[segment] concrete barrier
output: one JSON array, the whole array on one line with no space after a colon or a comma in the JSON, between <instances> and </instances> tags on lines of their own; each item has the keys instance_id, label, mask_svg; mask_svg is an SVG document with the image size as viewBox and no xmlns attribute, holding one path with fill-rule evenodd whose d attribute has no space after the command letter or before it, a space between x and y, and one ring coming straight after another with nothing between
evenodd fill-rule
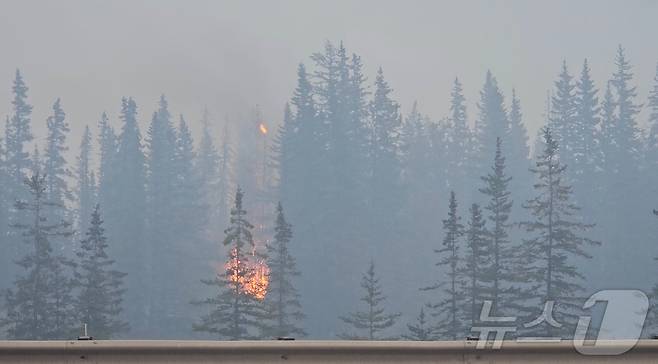
<instances>
[{"instance_id":1,"label":"concrete barrier","mask_svg":"<svg viewBox=\"0 0 658 364\"><path fill-rule=\"evenodd\" d=\"M571 342L553 343L524 343L506 342L501 349L475 349L476 342L429 342L381 341L377 342L357 341L251 341L231 342L209 341L55 341L39 342L17 341L0 341L0 363L49 363L60 364L83 363L232 363L488 363L615 363L621 362L634 363L658 363L658 341L639 341L632 350L620 356L584 356L575 351ZM620 342L601 342L596 345L619 346Z\"/></svg>"}]
</instances>

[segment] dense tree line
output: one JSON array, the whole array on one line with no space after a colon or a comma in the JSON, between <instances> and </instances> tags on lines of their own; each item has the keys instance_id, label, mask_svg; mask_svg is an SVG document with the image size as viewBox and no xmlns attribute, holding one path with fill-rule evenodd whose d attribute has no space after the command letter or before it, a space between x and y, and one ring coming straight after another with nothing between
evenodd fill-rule
<instances>
[{"instance_id":1,"label":"dense tree line","mask_svg":"<svg viewBox=\"0 0 658 364\"><path fill-rule=\"evenodd\" d=\"M423 114L416 103L404 114L382 66L369 81L360 56L330 42L297 69L297 82L274 137L261 146L271 159L255 165L252 119L234 129L220 128L207 111L202 114L198 144L184 116L174 116L163 94L147 119L130 96L120 100L118 121L102 113L95 130L85 127L75 160L68 160L71 128L63 101L57 98L46 121L46 137L35 144L27 84L20 71L15 74L12 105L0 147L0 284L6 291L2 313L6 336L17 338L50 338L70 336L82 317L98 326L98 336L173 338L203 335L232 339L284 336L387 338L402 336L419 340L463 338L478 321L483 302L493 300L492 315L515 315L530 321L545 300L554 300L555 318L567 324L560 330L535 326L533 333L567 335L581 298L599 287L653 287L646 279L655 267L650 260L657 227L650 214L655 204L658 155L658 71L646 103L637 92L630 62L621 46L616 52L615 71L608 80L594 80L587 59L574 77L566 61L559 67L547 109L547 123L531 146L519 94L511 89L507 100L493 72L486 72L475 110L470 110L458 77L450 86L450 109L437 121ZM254 273L250 260L267 265L268 293L259 298L244 289L244 279ZM58 300L63 305L40 305L45 311L32 314L59 318L57 323L20 321L36 300ZM36 293L30 280L45 274L56 281ZM367 311L353 310L362 288ZM648 111L647 128L639 116L643 106ZM110 282L104 291L95 288L98 279ZM376 260L378 270L366 269L368 259ZM144 135L140 129L141 119L149 120ZM361 287L354 281L366 270Z\"/></svg>"}]
</instances>

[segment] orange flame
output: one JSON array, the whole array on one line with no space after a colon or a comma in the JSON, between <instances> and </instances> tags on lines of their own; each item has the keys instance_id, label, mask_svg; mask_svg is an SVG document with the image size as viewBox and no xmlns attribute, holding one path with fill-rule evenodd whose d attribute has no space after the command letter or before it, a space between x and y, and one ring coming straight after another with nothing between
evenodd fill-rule
<instances>
[{"instance_id":1,"label":"orange flame","mask_svg":"<svg viewBox=\"0 0 658 364\"><path fill-rule=\"evenodd\" d=\"M266 135L268 133L268 129L266 125L264 123L260 123L259 125L259 129L261 133L261 134Z\"/></svg>"},{"instance_id":2,"label":"orange flame","mask_svg":"<svg viewBox=\"0 0 658 364\"><path fill-rule=\"evenodd\" d=\"M241 290L251 296L259 300L263 300L266 296L269 285L269 275L270 271L268 266L262 261L250 262L244 265L240 260L236 259L236 250L232 249L229 261L224 266L224 268L228 274L230 282L239 283ZM246 270L243 274L239 271ZM255 257L255 251L251 253Z\"/></svg>"}]
</instances>

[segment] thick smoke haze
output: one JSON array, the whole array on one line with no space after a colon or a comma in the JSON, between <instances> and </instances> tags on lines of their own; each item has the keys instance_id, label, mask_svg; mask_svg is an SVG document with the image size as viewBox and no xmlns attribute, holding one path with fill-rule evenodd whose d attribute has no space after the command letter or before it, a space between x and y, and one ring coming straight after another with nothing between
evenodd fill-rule
<instances>
[{"instance_id":1,"label":"thick smoke haze","mask_svg":"<svg viewBox=\"0 0 658 364\"><path fill-rule=\"evenodd\" d=\"M486 69L492 69L506 95L514 87L521 95L531 137L544 120L545 98L564 58L575 71L588 56L595 80L606 80L612 72L616 44L623 44L633 61L636 80L651 80L658 53L651 37L658 32L658 3L651 1L453 1L184 1L3 1L0 5L0 86L0 111L10 113L10 87L15 68L21 68L30 88L30 101L35 107L33 119L38 140L44 136L45 120L54 99L60 96L73 131L78 134L85 124L95 125L104 110L115 123L121 96L134 96L140 108L140 122L146 125L161 93L167 94L173 113L184 113L195 132L204 105L220 120L243 117L258 103L266 120L279 122L295 81L296 64L309 61L308 55L320 49L325 40L345 42L346 47L362 56L369 80L374 80L376 67L382 66L405 112L416 99L422 111L437 119L447 115L451 81L459 75L464 87L469 109L473 110ZM638 95L644 100L650 83L639 82Z\"/></svg>"},{"instance_id":2,"label":"thick smoke haze","mask_svg":"<svg viewBox=\"0 0 658 364\"><path fill-rule=\"evenodd\" d=\"M99 338L204 339L246 340L271 338L462 340L482 323L479 309L492 302L492 316L517 316L518 335L571 338L585 298L600 289L641 289L652 307L643 336L658 332L658 287L655 258L658 254L658 46L658 1L192 1L0 0L0 117L0 182L0 338L35 340L68 339L82 322ZM549 323L527 328L549 301L561 330Z\"/></svg>"}]
</instances>

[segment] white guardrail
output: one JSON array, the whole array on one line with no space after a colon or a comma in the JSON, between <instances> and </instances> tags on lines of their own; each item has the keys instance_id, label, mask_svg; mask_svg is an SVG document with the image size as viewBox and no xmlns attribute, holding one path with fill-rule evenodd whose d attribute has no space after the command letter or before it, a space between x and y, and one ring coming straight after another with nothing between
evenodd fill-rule
<instances>
[{"instance_id":1,"label":"white guardrail","mask_svg":"<svg viewBox=\"0 0 658 364\"><path fill-rule=\"evenodd\" d=\"M212 341L0 341L0 363L53 363L57 364L86 363L263 363L489 363L616 363L620 362L635 363L658 363L658 340L640 340L632 349L624 354L615 356L589 356L578 353L571 342L551 343L527 343L505 342L500 349L476 349L476 341L448 342L363 341L246 341L234 342ZM597 346L612 348L625 345L621 341L598 342Z\"/></svg>"}]
</instances>

